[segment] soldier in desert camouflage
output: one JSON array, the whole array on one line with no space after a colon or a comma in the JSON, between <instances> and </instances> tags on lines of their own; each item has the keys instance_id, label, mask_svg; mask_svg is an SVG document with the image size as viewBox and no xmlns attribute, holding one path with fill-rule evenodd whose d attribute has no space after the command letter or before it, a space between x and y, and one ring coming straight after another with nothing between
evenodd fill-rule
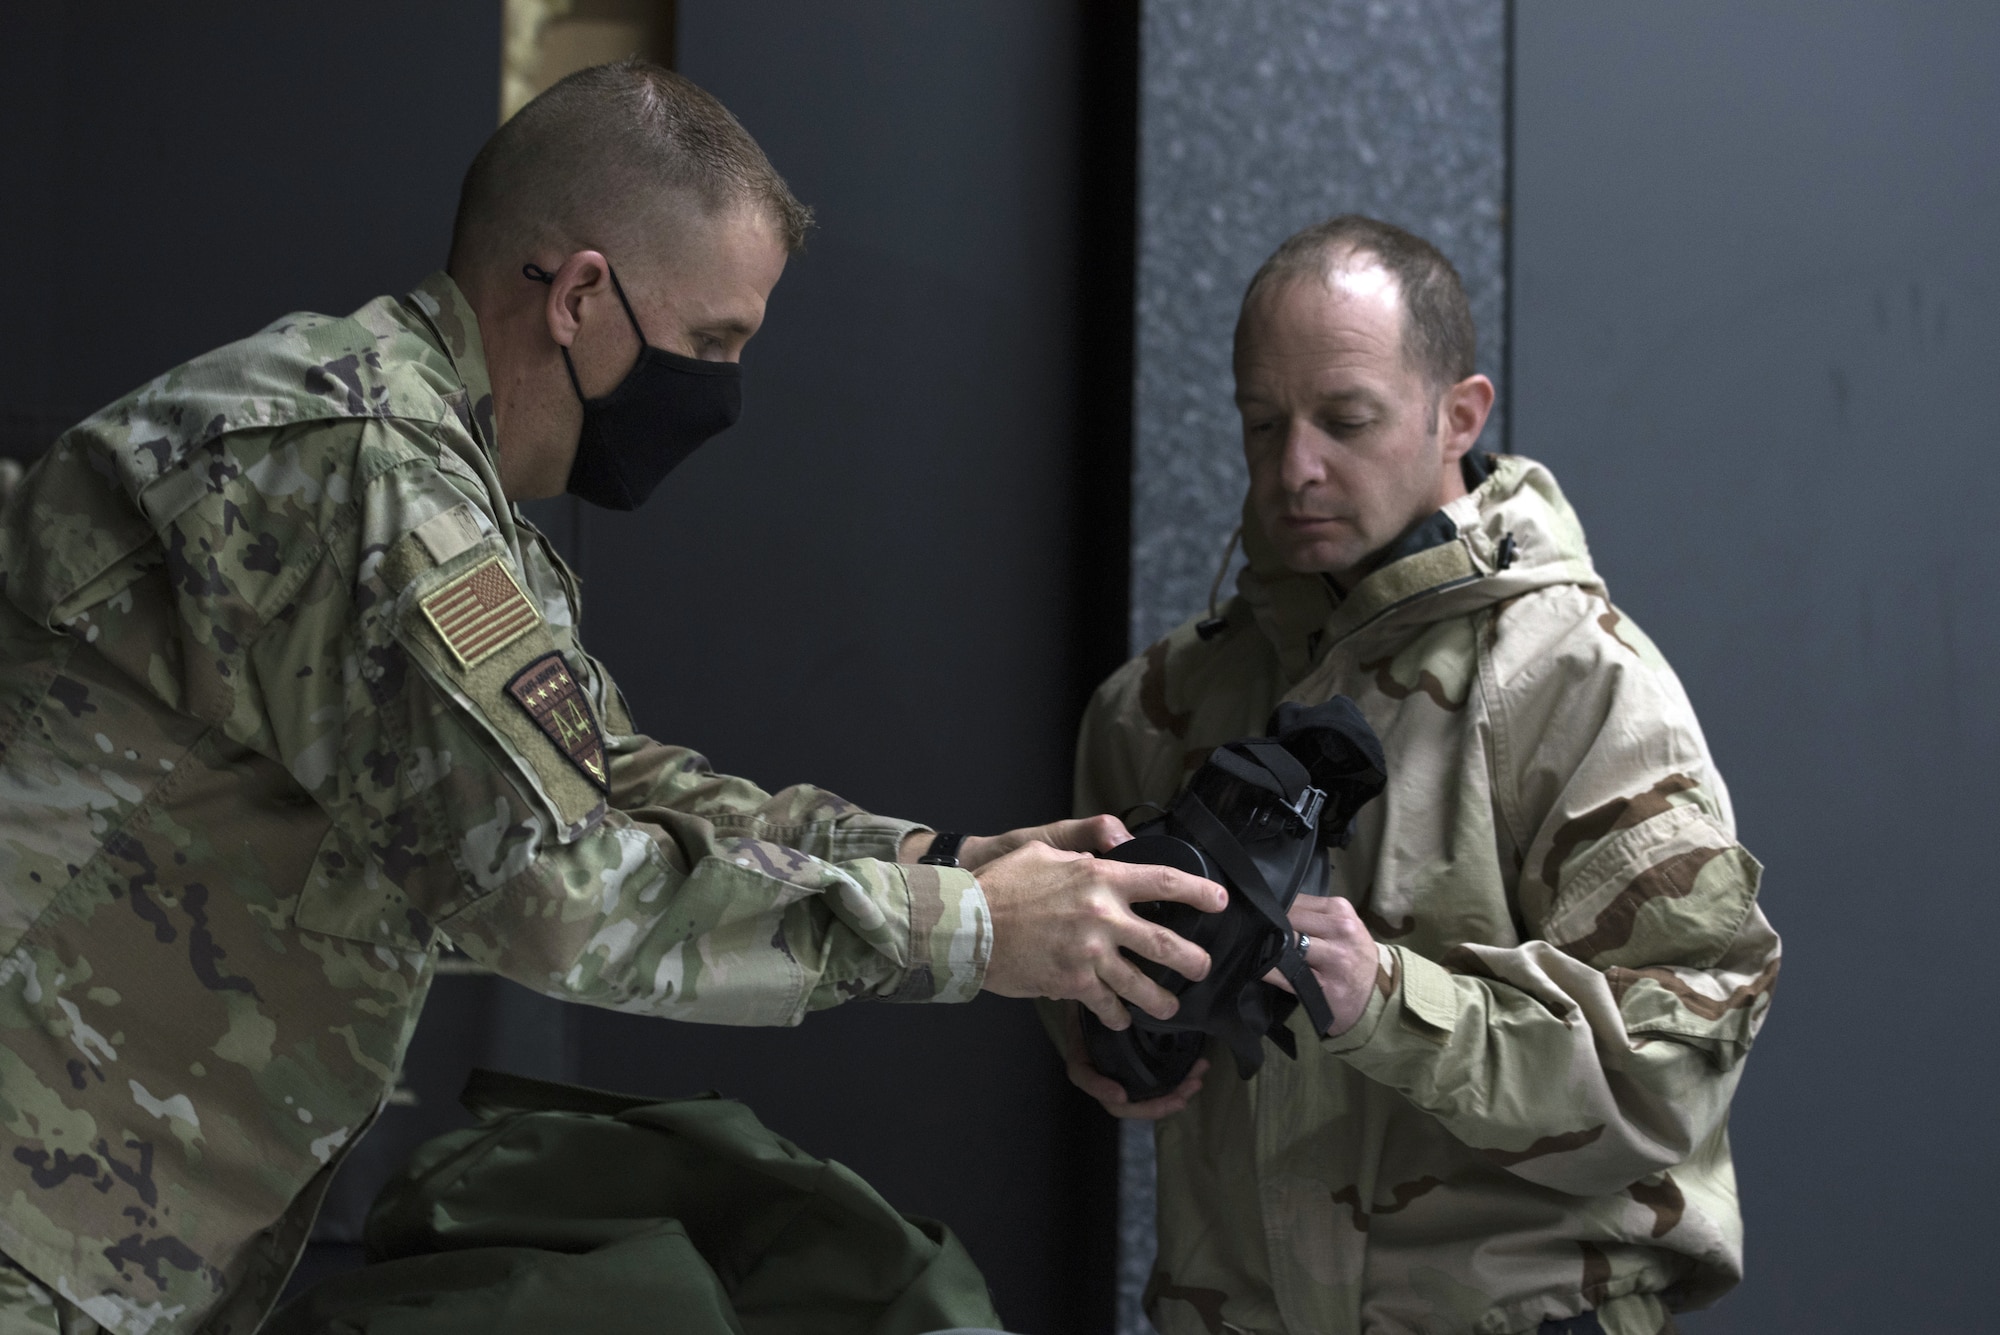
<instances>
[{"instance_id":1,"label":"soldier in desert camouflage","mask_svg":"<svg viewBox=\"0 0 2000 1335\"><path fill-rule=\"evenodd\" d=\"M1219 1059L1163 1098L1136 1105L1070 1047L1071 1078L1120 1116L1158 1119L1159 1250L1146 1304L1164 1334L1578 1331L1647 1335L1672 1328L1670 1311L1708 1305L1741 1277L1742 1232L1726 1126L1729 1103L1778 975L1779 941L1756 904L1760 867L1736 841L1729 799L1681 685L1652 643L1608 601L1575 515L1544 466L1474 450L1495 391L1473 368L1473 325L1456 273L1432 246L1398 229L1351 215L1306 230L1284 244L1250 283L1236 335L1235 368L1250 480L1241 531L1249 560L1234 599L1177 629L1107 680L1094 699L1078 742L1078 812L1117 813L1169 800L1215 745L1262 730L1276 703L1353 697L1385 743L1391 786L1362 813L1353 846L1336 856L1327 898L1301 896L1292 915L1337 1021L1322 1043L1295 1016L1299 1061L1270 1060L1247 1082Z\"/></svg>"},{"instance_id":2,"label":"soldier in desert camouflage","mask_svg":"<svg viewBox=\"0 0 2000 1335\"><path fill-rule=\"evenodd\" d=\"M66 433L19 483L0 520L0 1326L0 1331L250 1332L282 1289L330 1177L385 1101L446 942L508 977L562 998L683 1020L783 1026L848 998L962 1002L980 991L1071 997L1122 1020L1121 996L1166 1013L1173 1001L1118 955L1119 945L1200 974L1202 952L1131 914L1130 901L1168 897L1220 908L1218 887L1157 869L1097 864L1081 852L1125 837L1114 820L1079 821L962 842L958 860L921 864L934 835L804 786L769 794L637 733L617 689L578 642L576 581L513 503L570 490L612 504L635 505L678 456L735 415L735 363L808 219L744 131L707 94L662 69L630 63L573 75L498 131L468 174L447 271L343 318L299 314L169 372Z\"/></svg>"}]
</instances>

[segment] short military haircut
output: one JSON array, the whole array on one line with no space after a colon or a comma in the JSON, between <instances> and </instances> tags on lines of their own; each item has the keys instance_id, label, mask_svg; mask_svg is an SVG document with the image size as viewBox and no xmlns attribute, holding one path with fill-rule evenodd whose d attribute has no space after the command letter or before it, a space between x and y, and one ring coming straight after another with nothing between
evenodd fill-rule
<instances>
[{"instance_id":1,"label":"short military haircut","mask_svg":"<svg viewBox=\"0 0 2000 1335\"><path fill-rule=\"evenodd\" d=\"M538 95L493 134L474 159L462 184L448 267L461 281L497 267L518 266L541 244L604 249L618 265L633 249L655 243L661 224L674 210L693 204L709 216L747 204L763 209L790 253L802 248L813 214L796 199L749 133L714 97L679 74L637 58L576 71Z\"/></svg>"},{"instance_id":2,"label":"short military haircut","mask_svg":"<svg viewBox=\"0 0 2000 1335\"><path fill-rule=\"evenodd\" d=\"M1245 312L1262 289L1282 280L1306 276L1325 280L1335 265L1350 254L1373 258L1396 279L1402 305L1404 355L1437 392L1475 373L1476 329L1460 277L1448 259L1428 241L1391 224L1357 214L1343 214L1306 228L1287 238L1253 276L1243 299Z\"/></svg>"}]
</instances>

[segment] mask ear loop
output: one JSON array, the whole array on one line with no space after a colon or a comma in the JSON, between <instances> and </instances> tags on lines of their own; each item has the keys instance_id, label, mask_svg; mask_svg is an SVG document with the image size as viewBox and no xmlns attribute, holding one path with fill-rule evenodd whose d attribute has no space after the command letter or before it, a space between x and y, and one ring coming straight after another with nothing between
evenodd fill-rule
<instances>
[{"instance_id":1,"label":"mask ear loop","mask_svg":"<svg viewBox=\"0 0 2000 1335\"><path fill-rule=\"evenodd\" d=\"M574 393L582 404L588 402L582 390L567 346L558 344ZM532 281L552 286L555 275L531 261L522 266L522 274ZM624 295L621 288L618 295L624 302ZM629 318L631 309L627 303L626 308ZM617 280L613 274L614 286ZM607 271L610 266L607 260ZM643 333L640 340L643 344Z\"/></svg>"},{"instance_id":2,"label":"mask ear loop","mask_svg":"<svg viewBox=\"0 0 2000 1335\"><path fill-rule=\"evenodd\" d=\"M615 291L642 346L648 346L646 338L614 268L607 259L606 267ZM552 286L554 275L532 262L523 265L523 274L531 280Z\"/></svg>"},{"instance_id":3,"label":"mask ear loop","mask_svg":"<svg viewBox=\"0 0 2000 1335\"><path fill-rule=\"evenodd\" d=\"M618 296L639 341L642 349L650 346L623 289L622 284L607 258L606 267L615 291Z\"/></svg>"}]
</instances>

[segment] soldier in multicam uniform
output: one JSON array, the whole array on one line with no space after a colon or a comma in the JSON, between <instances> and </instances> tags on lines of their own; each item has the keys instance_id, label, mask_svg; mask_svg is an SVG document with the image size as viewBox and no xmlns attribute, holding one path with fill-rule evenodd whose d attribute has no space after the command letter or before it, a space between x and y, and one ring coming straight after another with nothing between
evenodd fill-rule
<instances>
[{"instance_id":1,"label":"soldier in multicam uniform","mask_svg":"<svg viewBox=\"0 0 2000 1335\"><path fill-rule=\"evenodd\" d=\"M1778 975L1779 941L1755 903L1760 867L1736 841L1729 800L1680 683L1650 641L1608 601L1577 520L1546 467L1473 450L1494 394L1473 368L1473 324L1456 275L1435 248L1401 230L1351 215L1308 229L1284 244L1250 283L1236 337L1236 379L1251 481L1241 530L1250 561L1228 606L1180 627L1106 681L1079 738L1078 812L1120 812L1169 799L1214 745L1261 730L1276 703L1352 696L1384 741L1391 785L1334 863L1329 897L1301 897L1292 917L1337 1020L1324 1042L1298 1026L1299 1060L1272 1060L1246 1082L1221 1058L1163 1098L1136 1105L1070 1047L1070 1076L1117 1115L1158 1119L1159 1250L1146 1305L1165 1334L1590 1331L1637 1335L1672 1329L1670 1311L1710 1304L1741 1277L1742 1231L1726 1127L1727 1106Z\"/></svg>"},{"instance_id":2,"label":"soldier in multicam uniform","mask_svg":"<svg viewBox=\"0 0 2000 1335\"><path fill-rule=\"evenodd\" d=\"M663 70L632 63L574 75L497 132L468 175L448 271L342 318L298 314L170 372L66 433L16 487L0 531L0 1331L250 1332L282 1289L330 1176L385 1101L445 943L545 993L613 1008L723 1024L785 1024L849 998L958 1002L986 990L1071 997L1121 1017L1120 995L1166 1013L1173 1003L1118 955L1119 945L1204 973L1205 955L1129 912L1130 901L1168 896L1219 909L1217 886L1071 853L1125 837L1114 821L1073 822L962 843L958 861L919 864L934 834L803 786L769 794L637 733L615 686L578 643L576 581L512 502L571 489L608 504L635 505L671 462L735 415L735 362L808 218L741 127L706 94Z\"/></svg>"}]
</instances>

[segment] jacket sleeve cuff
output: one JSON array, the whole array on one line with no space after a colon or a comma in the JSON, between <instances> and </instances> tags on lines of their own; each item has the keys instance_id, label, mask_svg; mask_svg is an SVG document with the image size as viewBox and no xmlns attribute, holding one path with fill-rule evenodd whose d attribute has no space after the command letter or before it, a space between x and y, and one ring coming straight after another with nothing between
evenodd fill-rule
<instances>
[{"instance_id":1,"label":"jacket sleeve cuff","mask_svg":"<svg viewBox=\"0 0 2000 1335\"><path fill-rule=\"evenodd\" d=\"M1367 1007L1360 1019L1349 1030L1322 1043L1328 1053L1341 1056L1365 1073L1371 1065L1394 1062L1417 1045L1432 1053L1454 1031L1459 1008L1458 990L1450 971L1413 951L1378 943L1378 977Z\"/></svg>"},{"instance_id":2,"label":"jacket sleeve cuff","mask_svg":"<svg viewBox=\"0 0 2000 1335\"><path fill-rule=\"evenodd\" d=\"M965 869L913 864L894 864L906 884L909 908L909 978L895 997L911 1001L962 1002L971 1000L980 992L991 956L993 936L989 906L975 877Z\"/></svg>"}]
</instances>

